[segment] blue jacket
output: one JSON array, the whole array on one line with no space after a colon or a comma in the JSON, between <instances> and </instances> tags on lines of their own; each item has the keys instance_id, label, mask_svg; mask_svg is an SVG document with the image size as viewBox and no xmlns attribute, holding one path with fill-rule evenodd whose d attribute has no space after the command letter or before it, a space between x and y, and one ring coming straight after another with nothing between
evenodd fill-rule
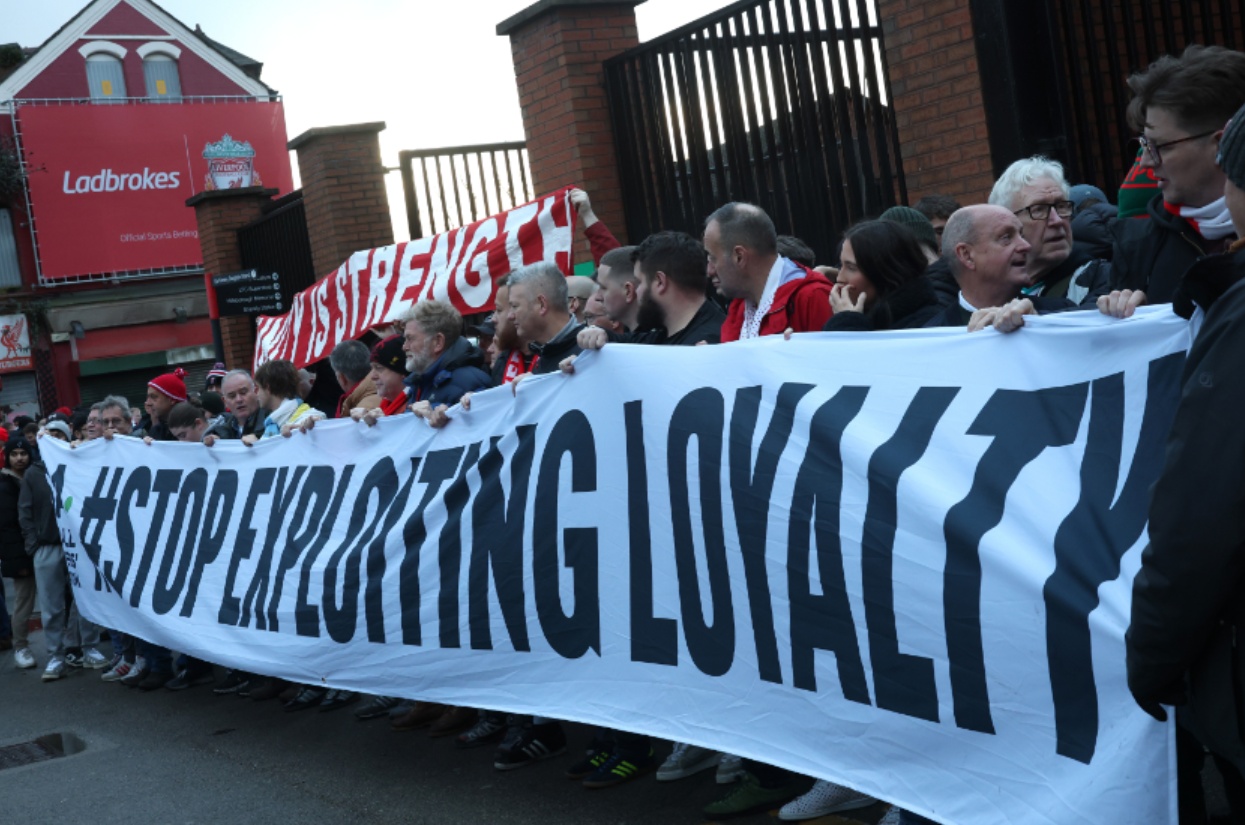
<instances>
[{"instance_id":1,"label":"blue jacket","mask_svg":"<svg viewBox=\"0 0 1245 825\"><path fill-rule=\"evenodd\" d=\"M405 379L409 401L413 403L423 400L429 401L433 407L456 404L465 393L490 388L493 384L491 377L484 369L485 361L483 352L466 338L459 337L424 373L410 375Z\"/></svg>"}]
</instances>

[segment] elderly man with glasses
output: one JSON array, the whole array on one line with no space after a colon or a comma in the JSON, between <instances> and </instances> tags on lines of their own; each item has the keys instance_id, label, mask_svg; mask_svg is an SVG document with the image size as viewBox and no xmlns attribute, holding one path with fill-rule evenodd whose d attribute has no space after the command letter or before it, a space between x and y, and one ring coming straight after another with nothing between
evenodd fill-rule
<instances>
[{"instance_id":1,"label":"elderly man with glasses","mask_svg":"<svg viewBox=\"0 0 1245 825\"><path fill-rule=\"evenodd\" d=\"M1128 110L1130 124L1142 134L1137 139L1142 149L1140 164L1158 180L1159 191L1148 206L1149 220L1130 220L1119 223L1113 257L1111 285L1113 291L1099 300L1099 308L1106 314L1126 318L1140 304L1179 301L1184 273L1198 258L1224 251L1236 236L1224 197L1225 176L1215 162L1225 124L1245 101L1245 54L1218 47L1189 46L1180 57L1164 56L1127 80L1134 95Z\"/></svg>"},{"instance_id":2,"label":"elderly man with glasses","mask_svg":"<svg viewBox=\"0 0 1245 825\"><path fill-rule=\"evenodd\" d=\"M1023 238L1028 242L1027 267L1029 283L1022 291L1022 295L1069 299L1077 305L1093 307L1100 296L1108 292L1109 265L1074 247L1071 221L1074 210L1061 164L1043 157L1035 156L1012 163L994 185L988 203L1010 210L1021 221Z\"/></svg>"}]
</instances>

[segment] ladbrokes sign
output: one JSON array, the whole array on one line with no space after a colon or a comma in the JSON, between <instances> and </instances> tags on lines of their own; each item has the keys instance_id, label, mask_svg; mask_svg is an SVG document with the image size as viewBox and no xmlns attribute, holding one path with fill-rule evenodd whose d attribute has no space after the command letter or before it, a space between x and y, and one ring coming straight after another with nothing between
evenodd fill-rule
<instances>
[{"instance_id":1,"label":"ladbrokes sign","mask_svg":"<svg viewBox=\"0 0 1245 825\"><path fill-rule=\"evenodd\" d=\"M195 217L184 201L203 191L264 185L287 193L293 187L281 103L233 102L172 105L109 105L21 106L17 112L23 147L30 170L29 184L42 276L46 280L93 274L144 273L198 265L202 262Z\"/></svg>"}]
</instances>

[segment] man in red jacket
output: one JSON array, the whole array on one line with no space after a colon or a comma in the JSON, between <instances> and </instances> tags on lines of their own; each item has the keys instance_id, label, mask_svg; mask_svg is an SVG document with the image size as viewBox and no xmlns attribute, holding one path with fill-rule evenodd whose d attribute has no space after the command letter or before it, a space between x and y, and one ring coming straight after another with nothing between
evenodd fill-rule
<instances>
[{"instance_id":1,"label":"man in red jacket","mask_svg":"<svg viewBox=\"0 0 1245 825\"><path fill-rule=\"evenodd\" d=\"M789 328L797 332L819 331L832 314L829 301L832 284L822 275L779 255L777 249L777 232L769 216L757 206L744 203L728 203L714 212L706 221L703 242L708 254L707 272L716 287L732 301L722 328L722 343L780 333Z\"/></svg>"}]
</instances>

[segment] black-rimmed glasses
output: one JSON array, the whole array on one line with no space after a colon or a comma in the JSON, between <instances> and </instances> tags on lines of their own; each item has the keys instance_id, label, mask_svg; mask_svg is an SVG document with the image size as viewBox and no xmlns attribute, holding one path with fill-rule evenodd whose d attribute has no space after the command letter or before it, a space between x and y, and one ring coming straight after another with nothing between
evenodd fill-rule
<instances>
[{"instance_id":1,"label":"black-rimmed glasses","mask_svg":"<svg viewBox=\"0 0 1245 825\"><path fill-rule=\"evenodd\" d=\"M1019 216L1023 213L1027 213L1030 218L1035 221L1047 221L1052 208L1060 218L1071 218L1075 207L1074 201L1064 200L1053 203L1038 203L1027 206L1015 211L1014 215Z\"/></svg>"},{"instance_id":2,"label":"black-rimmed glasses","mask_svg":"<svg viewBox=\"0 0 1245 825\"><path fill-rule=\"evenodd\" d=\"M1144 136L1134 138L1150 156L1155 165L1161 165L1162 161L1161 150L1180 144L1212 135L1218 130L1211 130L1199 134L1161 143L1156 143Z\"/></svg>"}]
</instances>

